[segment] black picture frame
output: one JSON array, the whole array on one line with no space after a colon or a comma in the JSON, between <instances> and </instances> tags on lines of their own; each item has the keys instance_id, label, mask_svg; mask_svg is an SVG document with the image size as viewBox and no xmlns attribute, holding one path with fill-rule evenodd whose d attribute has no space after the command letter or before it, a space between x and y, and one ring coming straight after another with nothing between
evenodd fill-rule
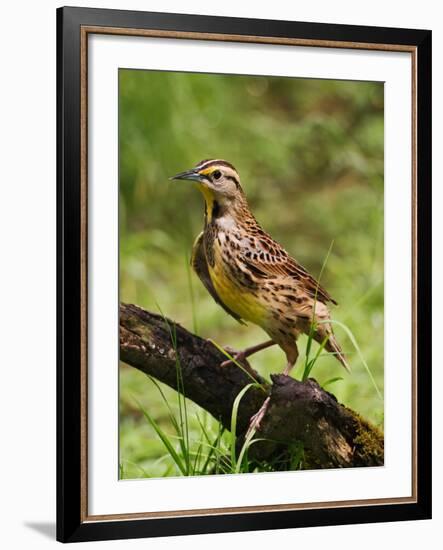
<instances>
[{"instance_id":1,"label":"black picture frame","mask_svg":"<svg viewBox=\"0 0 443 550\"><path fill-rule=\"evenodd\" d=\"M67 542L256 530L424 519L431 518L431 31L407 29L237 18L68 7L57 9L57 326L57 540ZM86 267L82 258L82 210L85 206L81 186L82 127L81 56L82 27L99 27L263 37L324 41L326 46L344 42L370 45L407 46L414 49L416 57L415 166L417 183L415 200L416 216L416 352L418 365L416 377L416 478L417 492L415 502L307 509L154 518L88 521L82 510L84 496L80 488L85 480L82 468L85 452L82 428L85 394L84 389L85 379L80 367L86 343L81 311L85 298L81 291Z\"/></svg>"}]
</instances>

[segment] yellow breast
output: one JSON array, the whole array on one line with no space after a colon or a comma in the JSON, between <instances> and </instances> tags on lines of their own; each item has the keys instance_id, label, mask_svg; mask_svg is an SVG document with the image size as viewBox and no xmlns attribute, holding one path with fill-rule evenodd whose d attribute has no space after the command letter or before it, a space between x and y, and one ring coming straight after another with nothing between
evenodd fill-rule
<instances>
[{"instance_id":1,"label":"yellow breast","mask_svg":"<svg viewBox=\"0 0 443 550\"><path fill-rule=\"evenodd\" d=\"M243 319L259 325L263 325L268 317L267 309L251 291L236 281L226 264L226 260L217 241L214 245L214 267L209 266L209 271L212 282L218 295L225 305Z\"/></svg>"}]
</instances>

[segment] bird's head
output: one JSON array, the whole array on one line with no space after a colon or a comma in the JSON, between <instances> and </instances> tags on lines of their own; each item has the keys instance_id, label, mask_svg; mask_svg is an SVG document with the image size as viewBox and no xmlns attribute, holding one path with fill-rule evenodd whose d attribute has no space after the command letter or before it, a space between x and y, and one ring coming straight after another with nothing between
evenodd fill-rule
<instances>
[{"instance_id":1,"label":"bird's head","mask_svg":"<svg viewBox=\"0 0 443 550\"><path fill-rule=\"evenodd\" d=\"M226 161L218 159L216 160L204 160L200 162L193 168L187 171L178 174L170 178L174 180L186 180L196 182L197 186L204 196L208 212L212 212L215 204L217 208L230 211L237 205L244 203L244 195L241 187L239 175L233 165Z\"/></svg>"}]
</instances>

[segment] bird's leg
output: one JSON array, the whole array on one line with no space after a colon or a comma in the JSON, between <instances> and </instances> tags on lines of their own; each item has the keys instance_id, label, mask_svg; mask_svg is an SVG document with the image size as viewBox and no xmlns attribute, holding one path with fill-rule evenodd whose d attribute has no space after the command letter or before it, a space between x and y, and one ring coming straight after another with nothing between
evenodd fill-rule
<instances>
[{"instance_id":1,"label":"bird's leg","mask_svg":"<svg viewBox=\"0 0 443 550\"><path fill-rule=\"evenodd\" d=\"M260 428L261 422L269 407L270 397L267 397L258 412L251 417L248 429L245 438L247 438L253 430L257 430ZM296 361L288 361L287 365L284 371L284 375L288 376Z\"/></svg>"},{"instance_id":2,"label":"bird's leg","mask_svg":"<svg viewBox=\"0 0 443 550\"><path fill-rule=\"evenodd\" d=\"M290 372L294 366L297 360L299 354L297 345L295 341L293 343L292 341L290 346L284 348L286 354L287 362L286 368L284 369L283 374L287 376L289 376Z\"/></svg>"},{"instance_id":3,"label":"bird's leg","mask_svg":"<svg viewBox=\"0 0 443 550\"><path fill-rule=\"evenodd\" d=\"M284 371L283 372L284 375L289 376L290 372L294 366L294 363L289 361L288 361L287 365Z\"/></svg>"},{"instance_id":4,"label":"bird's leg","mask_svg":"<svg viewBox=\"0 0 443 550\"><path fill-rule=\"evenodd\" d=\"M269 406L270 398L271 397L267 397L258 412L251 417L248 429L245 438L248 438L252 431L260 428L261 422L266 413ZM298 350L297 346L295 342L291 342L290 346L283 348L285 350L287 358L287 363L286 367L284 371L284 375L288 376L291 370L295 364L298 357ZM269 346L276 342L270 341L272 343L266 342L261 345L268 344L265 348Z\"/></svg>"},{"instance_id":5,"label":"bird's leg","mask_svg":"<svg viewBox=\"0 0 443 550\"><path fill-rule=\"evenodd\" d=\"M271 397L267 397L258 412L253 415L250 420L249 426L245 436L246 440L251 433L251 432L260 428L261 422L269 406L270 398Z\"/></svg>"},{"instance_id":6,"label":"bird's leg","mask_svg":"<svg viewBox=\"0 0 443 550\"><path fill-rule=\"evenodd\" d=\"M235 361L241 363L248 357L271 346L275 344L274 340L269 340L259 344L255 345L238 352L232 352L233 359L229 359L221 363L221 367L227 366Z\"/></svg>"}]
</instances>

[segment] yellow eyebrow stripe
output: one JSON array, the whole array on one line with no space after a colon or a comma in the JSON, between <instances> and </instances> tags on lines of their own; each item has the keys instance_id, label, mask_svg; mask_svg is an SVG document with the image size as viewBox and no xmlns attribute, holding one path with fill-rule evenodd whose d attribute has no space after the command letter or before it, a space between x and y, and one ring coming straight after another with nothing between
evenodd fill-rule
<instances>
[{"instance_id":1,"label":"yellow eyebrow stripe","mask_svg":"<svg viewBox=\"0 0 443 550\"><path fill-rule=\"evenodd\" d=\"M210 167L203 170L199 170L199 173L203 175L208 175L214 171L215 169L215 167L213 166Z\"/></svg>"}]
</instances>

